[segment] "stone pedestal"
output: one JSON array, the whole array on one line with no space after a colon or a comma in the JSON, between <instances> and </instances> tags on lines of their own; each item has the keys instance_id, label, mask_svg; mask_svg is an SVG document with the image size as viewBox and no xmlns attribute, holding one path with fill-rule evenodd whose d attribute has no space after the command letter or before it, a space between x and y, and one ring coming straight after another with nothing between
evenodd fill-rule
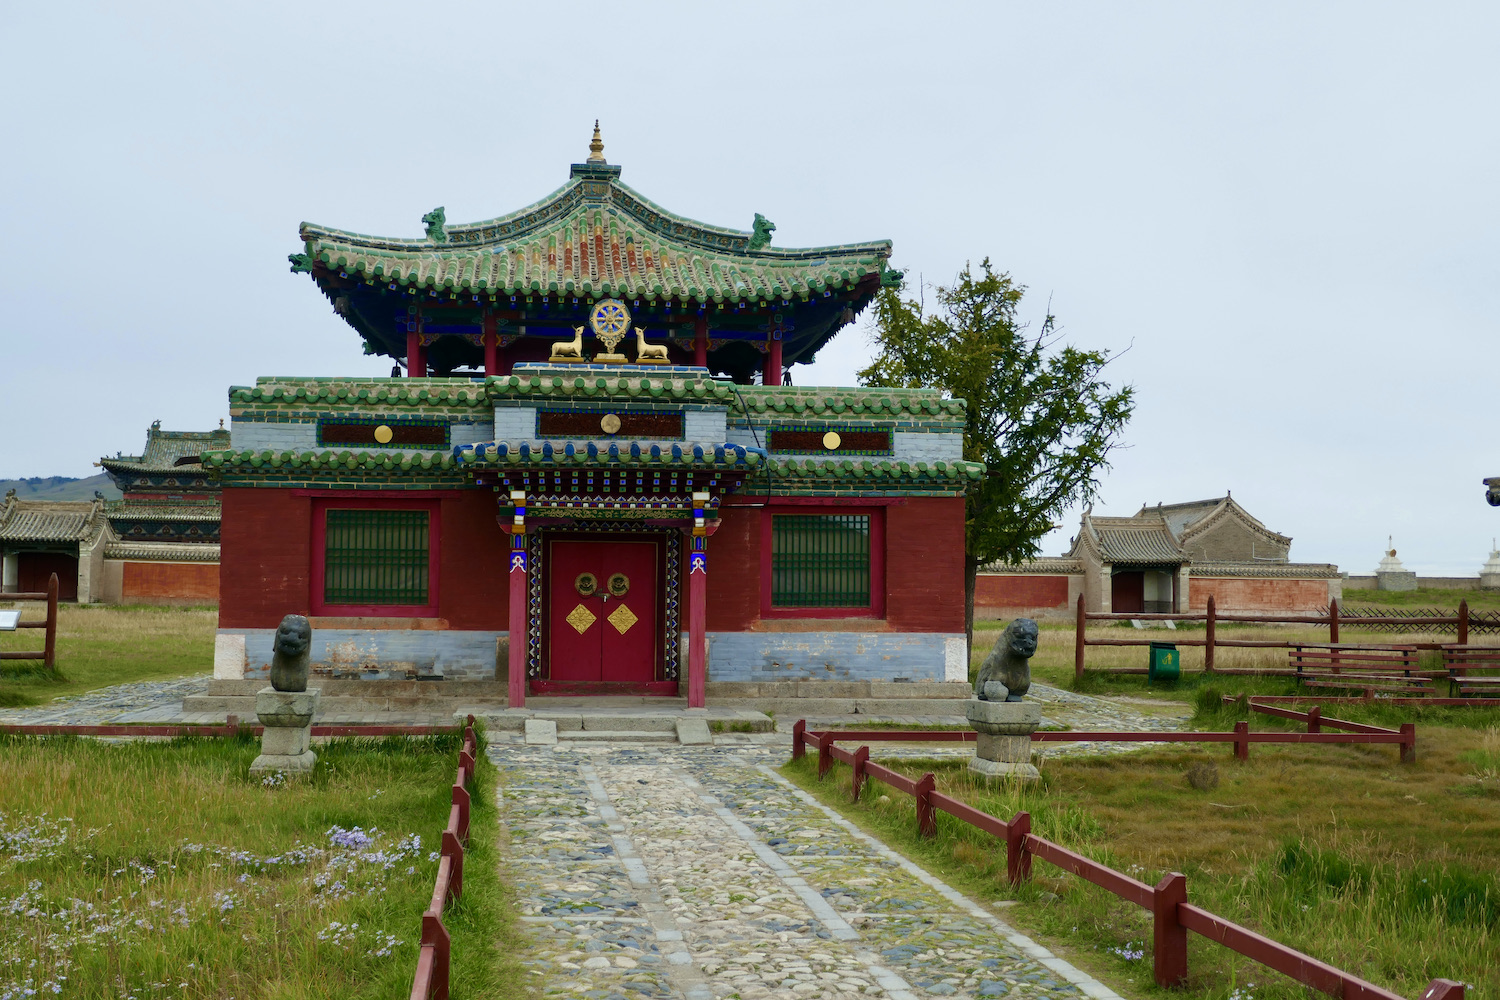
<instances>
[{"instance_id":1,"label":"stone pedestal","mask_svg":"<svg viewBox=\"0 0 1500 1000\"><path fill-rule=\"evenodd\" d=\"M969 770L989 776L1014 776L1024 781L1036 780L1041 775L1031 763L1031 734L1039 727L1041 720L1040 705L1028 702L995 702L972 699L966 703L966 717L978 734L975 755L969 762Z\"/></svg>"},{"instance_id":2,"label":"stone pedestal","mask_svg":"<svg viewBox=\"0 0 1500 1000\"><path fill-rule=\"evenodd\" d=\"M316 689L297 692L279 691L267 686L258 692L256 698L257 715L264 728L261 751L250 767L251 774L280 771L289 775L311 773L318 757L310 749L310 733L312 721L319 705L320 691Z\"/></svg>"}]
</instances>

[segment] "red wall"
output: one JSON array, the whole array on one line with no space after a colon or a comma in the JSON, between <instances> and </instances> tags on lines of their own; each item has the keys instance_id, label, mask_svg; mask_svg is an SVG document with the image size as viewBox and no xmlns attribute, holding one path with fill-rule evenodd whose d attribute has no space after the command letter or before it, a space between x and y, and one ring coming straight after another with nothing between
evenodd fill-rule
<instances>
[{"instance_id":1,"label":"red wall","mask_svg":"<svg viewBox=\"0 0 1500 1000\"><path fill-rule=\"evenodd\" d=\"M1322 580L1286 579L1202 578L1191 575L1189 582L1189 610L1206 610L1209 595L1215 596L1216 612L1273 610L1278 611L1311 611L1328 605L1328 583Z\"/></svg>"},{"instance_id":2,"label":"red wall","mask_svg":"<svg viewBox=\"0 0 1500 1000\"><path fill-rule=\"evenodd\" d=\"M886 556L887 620L894 631L963 632L965 623L964 592L964 501L962 497L911 498L905 503L887 508L886 531Z\"/></svg>"},{"instance_id":3,"label":"red wall","mask_svg":"<svg viewBox=\"0 0 1500 1000\"><path fill-rule=\"evenodd\" d=\"M127 600L131 598L168 598L201 600L209 604L219 599L219 566L211 563L159 563L126 561L122 569L122 597Z\"/></svg>"},{"instance_id":4,"label":"red wall","mask_svg":"<svg viewBox=\"0 0 1500 1000\"><path fill-rule=\"evenodd\" d=\"M865 619L870 630L961 632L964 626L963 561L964 505L962 498L911 498L884 508L886 619ZM761 507L724 505L720 528L708 539L707 624L708 631L740 631L764 628L792 628L797 619L761 619ZM837 510L837 506L868 507L869 502L854 496L830 505L810 505L804 508L808 513ZM817 618L818 628L851 628L861 619Z\"/></svg>"},{"instance_id":5,"label":"red wall","mask_svg":"<svg viewBox=\"0 0 1500 1000\"><path fill-rule=\"evenodd\" d=\"M761 509L748 507L724 506L722 511L720 528L707 540L708 567L706 628L710 631L747 631L759 620L761 596ZM684 549L683 566L688 560ZM683 621L687 620L685 603Z\"/></svg>"},{"instance_id":6,"label":"red wall","mask_svg":"<svg viewBox=\"0 0 1500 1000\"><path fill-rule=\"evenodd\" d=\"M1062 608L1068 605L1068 577L1039 575L991 575L981 574L976 577L975 592L975 607L1010 608L1026 609L1033 608Z\"/></svg>"},{"instance_id":7,"label":"red wall","mask_svg":"<svg viewBox=\"0 0 1500 1000\"><path fill-rule=\"evenodd\" d=\"M220 628L275 628L285 614L310 614L311 517L312 497L289 490L262 488L228 488L223 491L220 574ZM505 630L508 626L507 536L498 528L495 496L489 492L467 491L442 497L438 613L451 628ZM413 495L393 492L392 497Z\"/></svg>"}]
</instances>

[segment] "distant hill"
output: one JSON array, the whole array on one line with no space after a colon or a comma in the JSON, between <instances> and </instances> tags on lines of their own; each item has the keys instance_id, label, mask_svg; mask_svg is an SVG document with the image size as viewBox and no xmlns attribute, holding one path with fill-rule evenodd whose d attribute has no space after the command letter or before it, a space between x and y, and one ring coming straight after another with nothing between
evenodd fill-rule
<instances>
[{"instance_id":1,"label":"distant hill","mask_svg":"<svg viewBox=\"0 0 1500 1000\"><path fill-rule=\"evenodd\" d=\"M0 497L10 490L15 489L20 499L68 500L92 500L96 491L102 492L107 499L120 499L122 495L106 474L102 473L94 476L82 479L56 476L6 480L0 480Z\"/></svg>"}]
</instances>

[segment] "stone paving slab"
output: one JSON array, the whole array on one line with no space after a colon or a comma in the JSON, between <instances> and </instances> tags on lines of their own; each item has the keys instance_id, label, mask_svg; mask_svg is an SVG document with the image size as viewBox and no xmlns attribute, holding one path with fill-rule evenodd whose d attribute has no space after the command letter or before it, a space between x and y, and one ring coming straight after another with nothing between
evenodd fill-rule
<instances>
[{"instance_id":1,"label":"stone paving slab","mask_svg":"<svg viewBox=\"0 0 1500 1000\"><path fill-rule=\"evenodd\" d=\"M523 958L544 997L607 1000L666 997L700 1000L881 997L909 1000L922 996L1115 999L1115 993L1027 939L990 913L843 820L774 772L788 748L758 734L713 747L561 744L554 747L527 746L516 736L499 734L487 751L502 773L500 794L511 845L507 866L529 933Z\"/></svg>"}]
</instances>

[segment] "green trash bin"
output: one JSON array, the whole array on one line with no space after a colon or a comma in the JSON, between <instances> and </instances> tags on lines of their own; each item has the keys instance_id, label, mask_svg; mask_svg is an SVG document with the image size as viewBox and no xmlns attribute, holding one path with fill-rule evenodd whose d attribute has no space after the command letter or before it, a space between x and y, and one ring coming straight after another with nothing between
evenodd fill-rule
<instances>
[{"instance_id":1,"label":"green trash bin","mask_svg":"<svg viewBox=\"0 0 1500 1000\"><path fill-rule=\"evenodd\" d=\"M1174 643L1152 642L1150 646L1150 657L1148 669L1148 681L1177 681L1180 676L1179 653Z\"/></svg>"}]
</instances>

